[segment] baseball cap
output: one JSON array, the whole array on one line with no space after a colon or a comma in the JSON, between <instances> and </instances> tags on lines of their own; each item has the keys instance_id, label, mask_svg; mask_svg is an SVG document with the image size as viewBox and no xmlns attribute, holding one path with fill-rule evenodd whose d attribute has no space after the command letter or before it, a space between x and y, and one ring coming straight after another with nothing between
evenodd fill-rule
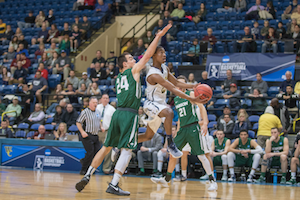
<instances>
[{"instance_id":1,"label":"baseball cap","mask_svg":"<svg viewBox=\"0 0 300 200\"><path fill-rule=\"evenodd\" d=\"M236 87L238 86L234 83L232 83L231 82L230 87Z\"/></svg>"},{"instance_id":2,"label":"baseball cap","mask_svg":"<svg viewBox=\"0 0 300 200\"><path fill-rule=\"evenodd\" d=\"M66 53L66 51L65 50L61 50L61 53Z\"/></svg>"},{"instance_id":3,"label":"baseball cap","mask_svg":"<svg viewBox=\"0 0 300 200\"><path fill-rule=\"evenodd\" d=\"M87 72L83 72L82 75L87 75Z\"/></svg>"},{"instance_id":4,"label":"baseball cap","mask_svg":"<svg viewBox=\"0 0 300 200\"><path fill-rule=\"evenodd\" d=\"M111 50L110 53L114 53L114 50Z\"/></svg>"},{"instance_id":5,"label":"baseball cap","mask_svg":"<svg viewBox=\"0 0 300 200\"><path fill-rule=\"evenodd\" d=\"M14 95L13 100L18 100L18 98L19 97L15 96Z\"/></svg>"}]
</instances>

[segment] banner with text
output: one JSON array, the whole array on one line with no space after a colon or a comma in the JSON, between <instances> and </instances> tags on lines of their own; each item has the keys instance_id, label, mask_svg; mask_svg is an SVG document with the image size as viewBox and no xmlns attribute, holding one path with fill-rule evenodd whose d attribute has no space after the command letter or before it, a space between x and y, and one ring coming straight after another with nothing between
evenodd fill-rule
<instances>
[{"instance_id":1,"label":"banner with text","mask_svg":"<svg viewBox=\"0 0 300 200\"><path fill-rule=\"evenodd\" d=\"M228 69L232 70L233 77L239 80L250 80L248 81L256 80L256 74L261 73L264 81L281 81L285 80L285 71L292 71L292 77L294 77L295 69L295 64L296 54L273 54L251 53L235 53L233 54L209 54L207 57L206 71L208 71L208 78L212 80L222 80L226 79L226 72Z\"/></svg>"}]
</instances>

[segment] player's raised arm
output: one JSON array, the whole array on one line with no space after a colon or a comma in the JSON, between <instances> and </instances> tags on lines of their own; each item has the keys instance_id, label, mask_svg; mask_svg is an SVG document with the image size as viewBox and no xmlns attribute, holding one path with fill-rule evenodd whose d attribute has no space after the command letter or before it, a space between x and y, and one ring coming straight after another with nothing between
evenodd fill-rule
<instances>
[{"instance_id":1,"label":"player's raised arm","mask_svg":"<svg viewBox=\"0 0 300 200\"><path fill-rule=\"evenodd\" d=\"M141 59L140 60L140 61L136 63L132 69L132 73L140 73L141 70L144 69L146 64L153 55L154 54L159 41L168 31L172 26L171 24L168 24L162 31L158 32L156 36Z\"/></svg>"}]
</instances>

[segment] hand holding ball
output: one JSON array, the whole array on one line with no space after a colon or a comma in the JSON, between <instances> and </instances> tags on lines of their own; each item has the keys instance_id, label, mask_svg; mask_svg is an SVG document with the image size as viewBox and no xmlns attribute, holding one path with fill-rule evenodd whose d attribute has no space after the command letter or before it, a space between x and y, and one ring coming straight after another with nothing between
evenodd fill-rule
<instances>
[{"instance_id":1,"label":"hand holding ball","mask_svg":"<svg viewBox=\"0 0 300 200\"><path fill-rule=\"evenodd\" d=\"M203 95L199 97L202 99L206 99L206 97L209 101L212 98L213 92L210 86L206 84L200 84L194 89L194 93L195 97L197 97L201 94Z\"/></svg>"}]
</instances>

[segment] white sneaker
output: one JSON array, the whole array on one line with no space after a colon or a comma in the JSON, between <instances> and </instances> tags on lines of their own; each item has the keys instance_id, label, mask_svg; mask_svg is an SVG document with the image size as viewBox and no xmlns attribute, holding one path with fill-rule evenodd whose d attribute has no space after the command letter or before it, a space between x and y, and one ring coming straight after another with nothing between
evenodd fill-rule
<instances>
[{"instance_id":1,"label":"white sneaker","mask_svg":"<svg viewBox=\"0 0 300 200\"><path fill-rule=\"evenodd\" d=\"M209 184L210 184L209 188L207 189L210 191L219 189L218 188L218 186L216 182L211 180Z\"/></svg>"},{"instance_id":2,"label":"white sneaker","mask_svg":"<svg viewBox=\"0 0 300 200\"><path fill-rule=\"evenodd\" d=\"M254 182L252 177L249 176L247 180L247 183L253 183Z\"/></svg>"},{"instance_id":3,"label":"white sneaker","mask_svg":"<svg viewBox=\"0 0 300 200\"><path fill-rule=\"evenodd\" d=\"M204 176L200 177L200 180L208 180L209 178L209 177L206 173Z\"/></svg>"},{"instance_id":4,"label":"white sneaker","mask_svg":"<svg viewBox=\"0 0 300 200\"><path fill-rule=\"evenodd\" d=\"M235 176L230 176L232 177L228 178L228 182L235 182L236 180Z\"/></svg>"},{"instance_id":5,"label":"white sneaker","mask_svg":"<svg viewBox=\"0 0 300 200\"><path fill-rule=\"evenodd\" d=\"M223 174L221 181L227 181L228 177L227 174Z\"/></svg>"},{"instance_id":6,"label":"white sneaker","mask_svg":"<svg viewBox=\"0 0 300 200\"><path fill-rule=\"evenodd\" d=\"M171 182L167 182L165 179L165 177L161 177L157 178L155 177L151 177L151 180L153 183L160 184L164 187L169 187L169 183Z\"/></svg>"}]
</instances>

